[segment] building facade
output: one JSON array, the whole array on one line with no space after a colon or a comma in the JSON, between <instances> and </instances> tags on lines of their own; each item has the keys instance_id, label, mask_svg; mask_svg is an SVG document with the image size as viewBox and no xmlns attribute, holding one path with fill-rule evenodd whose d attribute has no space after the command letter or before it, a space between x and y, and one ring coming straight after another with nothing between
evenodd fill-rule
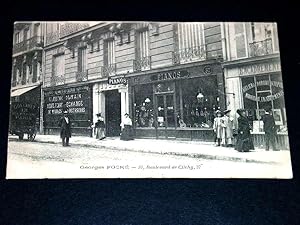
<instances>
[{"instance_id":1,"label":"building facade","mask_svg":"<svg viewBox=\"0 0 300 225\"><path fill-rule=\"evenodd\" d=\"M213 140L212 124L215 110L226 108L226 99L223 73L221 64L224 56L224 29L222 23L147 23L143 22L119 23L105 23L92 24L78 23L46 23L44 58L43 99L44 127L45 133L58 132L57 122L63 110L67 109L73 117L73 131L78 134L91 135L91 125L95 122L97 113L102 113L105 119L107 136L117 136L121 133L120 126L125 113L129 113L133 120L136 136L140 137L163 138L179 138Z\"/></svg>"},{"instance_id":2,"label":"building facade","mask_svg":"<svg viewBox=\"0 0 300 225\"><path fill-rule=\"evenodd\" d=\"M277 144L284 148L288 148L287 122L283 88L281 68L279 51L279 47L277 27L276 23L225 23L226 53L226 60L223 64L227 99L226 106L234 112L240 108L246 109L248 116L253 123L253 129L252 133L257 146L264 146L263 126L262 117L267 109L272 109L278 130Z\"/></svg>"},{"instance_id":3,"label":"building facade","mask_svg":"<svg viewBox=\"0 0 300 225\"><path fill-rule=\"evenodd\" d=\"M17 22L14 26L13 42L12 63L11 95L11 102L17 102L30 103L35 104L39 111L40 108L40 103L42 76L42 67L43 41L43 24L39 22ZM37 119L38 127L40 123L39 122L43 115L41 114Z\"/></svg>"}]
</instances>

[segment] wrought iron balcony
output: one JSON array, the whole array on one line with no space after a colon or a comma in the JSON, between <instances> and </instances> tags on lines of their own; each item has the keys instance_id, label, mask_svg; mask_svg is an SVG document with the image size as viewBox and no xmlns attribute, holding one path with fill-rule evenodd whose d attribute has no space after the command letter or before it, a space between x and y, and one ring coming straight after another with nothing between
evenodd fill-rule
<instances>
[{"instance_id":1,"label":"wrought iron balcony","mask_svg":"<svg viewBox=\"0 0 300 225\"><path fill-rule=\"evenodd\" d=\"M116 64L109 64L111 65L103 66L102 65L101 72L103 77L106 77L111 76L116 74Z\"/></svg>"},{"instance_id":2,"label":"wrought iron balcony","mask_svg":"<svg viewBox=\"0 0 300 225\"><path fill-rule=\"evenodd\" d=\"M59 32L58 31L56 32L47 33L46 36L46 45L49 45L58 41L60 36L59 37Z\"/></svg>"},{"instance_id":3,"label":"wrought iron balcony","mask_svg":"<svg viewBox=\"0 0 300 225\"><path fill-rule=\"evenodd\" d=\"M50 80L50 85L52 86L61 85L65 84L65 79L64 75L59 75L57 76L52 76Z\"/></svg>"},{"instance_id":4,"label":"wrought iron balcony","mask_svg":"<svg viewBox=\"0 0 300 225\"><path fill-rule=\"evenodd\" d=\"M196 46L188 48L182 49L178 51L173 52L172 58L173 60L173 64L177 64L184 63L201 60L205 60L206 58L206 50L205 45L201 45L203 46Z\"/></svg>"},{"instance_id":5,"label":"wrought iron balcony","mask_svg":"<svg viewBox=\"0 0 300 225\"><path fill-rule=\"evenodd\" d=\"M83 81L87 81L88 79L88 71L86 70L84 71L80 71L76 72L76 81L80 82Z\"/></svg>"},{"instance_id":6,"label":"wrought iron balcony","mask_svg":"<svg viewBox=\"0 0 300 225\"><path fill-rule=\"evenodd\" d=\"M148 57L142 57L142 58L137 60L133 60L133 70L136 71L142 71L151 69L151 56L146 56Z\"/></svg>"},{"instance_id":7,"label":"wrought iron balcony","mask_svg":"<svg viewBox=\"0 0 300 225\"><path fill-rule=\"evenodd\" d=\"M262 41L252 42L254 43L249 43L249 53L251 57L260 56L271 54L273 53L273 47L272 40L273 39L269 38Z\"/></svg>"},{"instance_id":8,"label":"wrought iron balcony","mask_svg":"<svg viewBox=\"0 0 300 225\"><path fill-rule=\"evenodd\" d=\"M15 54L21 52L32 50L36 48L37 47L42 47L43 45L43 40L41 36L35 36L31 38L23 41L14 45L13 48L13 54Z\"/></svg>"}]
</instances>

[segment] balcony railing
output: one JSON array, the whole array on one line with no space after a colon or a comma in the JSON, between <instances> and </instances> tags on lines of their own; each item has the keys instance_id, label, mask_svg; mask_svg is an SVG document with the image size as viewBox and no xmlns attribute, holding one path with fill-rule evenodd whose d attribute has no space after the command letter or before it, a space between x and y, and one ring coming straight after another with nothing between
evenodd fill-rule
<instances>
[{"instance_id":1,"label":"balcony railing","mask_svg":"<svg viewBox=\"0 0 300 225\"><path fill-rule=\"evenodd\" d=\"M58 32L47 33L46 38L46 45L49 45L53 43L58 41L59 39L59 32L57 31Z\"/></svg>"},{"instance_id":2,"label":"balcony railing","mask_svg":"<svg viewBox=\"0 0 300 225\"><path fill-rule=\"evenodd\" d=\"M173 52L173 57L172 55L173 63L173 64L177 64L184 63L201 60L205 60L206 58L206 49L204 45L202 46L196 46L188 48L183 49L178 51Z\"/></svg>"},{"instance_id":3,"label":"balcony railing","mask_svg":"<svg viewBox=\"0 0 300 225\"><path fill-rule=\"evenodd\" d=\"M80 82L83 81L87 81L88 79L88 71L86 70L84 71L80 71L76 72L76 81Z\"/></svg>"},{"instance_id":4,"label":"balcony railing","mask_svg":"<svg viewBox=\"0 0 300 225\"><path fill-rule=\"evenodd\" d=\"M15 54L17 53L31 50L37 47L42 47L42 37L40 36L35 36L31 38L23 41L14 45L13 48L13 54Z\"/></svg>"},{"instance_id":5,"label":"balcony railing","mask_svg":"<svg viewBox=\"0 0 300 225\"><path fill-rule=\"evenodd\" d=\"M137 60L133 60L133 70L136 71L142 71L151 69L151 56L146 56L148 57L142 57L142 58Z\"/></svg>"},{"instance_id":6,"label":"balcony railing","mask_svg":"<svg viewBox=\"0 0 300 225\"><path fill-rule=\"evenodd\" d=\"M249 48L250 52L249 53L251 57L260 56L271 54L273 53L273 48L272 39L270 38L262 41L252 42L254 43L249 43Z\"/></svg>"},{"instance_id":7,"label":"balcony railing","mask_svg":"<svg viewBox=\"0 0 300 225\"><path fill-rule=\"evenodd\" d=\"M116 64L109 64L111 65L103 66L102 65L101 72L103 77L106 77L111 76L116 74Z\"/></svg>"},{"instance_id":8,"label":"balcony railing","mask_svg":"<svg viewBox=\"0 0 300 225\"><path fill-rule=\"evenodd\" d=\"M57 76L52 76L50 80L50 85L52 86L61 85L65 84L65 79L64 75L59 75Z\"/></svg>"},{"instance_id":9,"label":"balcony railing","mask_svg":"<svg viewBox=\"0 0 300 225\"><path fill-rule=\"evenodd\" d=\"M17 85L17 81L15 80L13 81L12 82L12 87L18 86Z\"/></svg>"}]
</instances>

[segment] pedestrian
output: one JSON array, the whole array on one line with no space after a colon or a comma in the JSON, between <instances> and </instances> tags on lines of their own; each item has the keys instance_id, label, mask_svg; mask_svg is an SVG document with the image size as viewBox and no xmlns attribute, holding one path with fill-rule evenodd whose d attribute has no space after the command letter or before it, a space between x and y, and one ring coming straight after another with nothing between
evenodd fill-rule
<instances>
[{"instance_id":1,"label":"pedestrian","mask_svg":"<svg viewBox=\"0 0 300 225\"><path fill-rule=\"evenodd\" d=\"M254 149L253 141L252 140L250 131L251 129L248 118L246 117L246 113L244 109L238 109L237 112L238 116L239 114L238 123L238 131L237 140L236 144L235 149L240 152L249 152L249 150Z\"/></svg>"},{"instance_id":2,"label":"pedestrian","mask_svg":"<svg viewBox=\"0 0 300 225\"><path fill-rule=\"evenodd\" d=\"M273 149L273 151L277 151L276 144L276 127L274 118L272 114L271 115L272 111L273 110L270 109L266 110L265 114L263 117L263 127L265 134L265 139L266 151L270 150L269 149L270 143L270 141Z\"/></svg>"},{"instance_id":3,"label":"pedestrian","mask_svg":"<svg viewBox=\"0 0 300 225\"><path fill-rule=\"evenodd\" d=\"M130 118L128 113L125 113L125 117L122 123L121 124L122 129L121 134L121 135L120 139L123 140L131 140L135 139L133 137L132 124L132 120Z\"/></svg>"},{"instance_id":4,"label":"pedestrian","mask_svg":"<svg viewBox=\"0 0 300 225\"><path fill-rule=\"evenodd\" d=\"M221 141L222 146L228 147L232 147L233 145L233 134L234 126L233 119L230 115L231 110L225 110L223 113L224 116L222 118L222 143Z\"/></svg>"},{"instance_id":5,"label":"pedestrian","mask_svg":"<svg viewBox=\"0 0 300 225\"><path fill-rule=\"evenodd\" d=\"M222 137L222 114L220 110L217 110L216 113L216 118L214 118L213 129L215 134L215 138L216 146L220 146L221 141Z\"/></svg>"},{"instance_id":6,"label":"pedestrian","mask_svg":"<svg viewBox=\"0 0 300 225\"><path fill-rule=\"evenodd\" d=\"M97 122L95 124L95 129L96 139L103 140L105 137L106 139L105 132L105 126L104 119L101 114L102 113L98 113L97 115L96 113L97 118Z\"/></svg>"},{"instance_id":7,"label":"pedestrian","mask_svg":"<svg viewBox=\"0 0 300 225\"><path fill-rule=\"evenodd\" d=\"M59 122L59 126L61 130L60 131L60 136L62 140L62 145L65 146L70 146L69 143L69 139L71 136L71 123L70 119L68 115L68 112L65 110L63 113L63 117L61 118Z\"/></svg>"}]
</instances>

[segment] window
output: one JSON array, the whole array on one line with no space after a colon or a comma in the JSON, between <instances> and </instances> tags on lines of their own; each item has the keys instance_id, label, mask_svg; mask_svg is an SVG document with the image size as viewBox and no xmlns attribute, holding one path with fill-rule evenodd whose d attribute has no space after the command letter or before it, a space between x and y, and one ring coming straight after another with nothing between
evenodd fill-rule
<instances>
[{"instance_id":1,"label":"window","mask_svg":"<svg viewBox=\"0 0 300 225\"><path fill-rule=\"evenodd\" d=\"M53 61L53 76L63 76L65 72L65 55L63 54L59 55L54 56Z\"/></svg>"},{"instance_id":2,"label":"window","mask_svg":"<svg viewBox=\"0 0 300 225\"><path fill-rule=\"evenodd\" d=\"M134 87L134 116L134 123L136 127L148 127L153 128L155 127L154 120L153 96L153 88L152 84L147 84L145 85L141 85Z\"/></svg>"},{"instance_id":3,"label":"window","mask_svg":"<svg viewBox=\"0 0 300 225\"><path fill-rule=\"evenodd\" d=\"M204 36L203 32L204 28L202 23L179 23L178 26L178 55L180 62L187 62L193 60L205 59L205 51Z\"/></svg>"},{"instance_id":4,"label":"window","mask_svg":"<svg viewBox=\"0 0 300 225\"><path fill-rule=\"evenodd\" d=\"M29 39L29 28L25 28L27 29L24 29L23 34L23 41L25 41Z\"/></svg>"},{"instance_id":5,"label":"window","mask_svg":"<svg viewBox=\"0 0 300 225\"><path fill-rule=\"evenodd\" d=\"M236 50L236 56L237 58L241 58L246 57L246 50L245 27L244 23L235 23L234 26L234 34Z\"/></svg>"},{"instance_id":6,"label":"window","mask_svg":"<svg viewBox=\"0 0 300 225\"><path fill-rule=\"evenodd\" d=\"M104 63L106 66L110 65L115 64L115 43L114 39L109 39L104 41Z\"/></svg>"},{"instance_id":7,"label":"window","mask_svg":"<svg viewBox=\"0 0 300 225\"><path fill-rule=\"evenodd\" d=\"M84 48L79 48L78 51L78 71L81 72L85 72L87 69L87 58L86 49L87 51L86 47L82 47Z\"/></svg>"},{"instance_id":8,"label":"window","mask_svg":"<svg viewBox=\"0 0 300 225\"><path fill-rule=\"evenodd\" d=\"M263 125L261 121L262 117L266 111L264 110L272 109L275 118L276 124L281 129L285 129L286 122L285 111L285 105L283 95L283 89L282 82L280 74L273 75L264 75L242 78L242 91L243 95L244 107L247 111L248 116L253 122L254 132L263 131Z\"/></svg>"},{"instance_id":9,"label":"window","mask_svg":"<svg viewBox=\"0 0 300 225\"><path fill-rule=\"evenodd\" d=\"M115 40L112 38L104 40L104 56L103 54L104 65L102 70L103 76L107 76L114 75L116 72L115 55Z\"/></svg>"},{"instance_id":10,"label":"window","mask_svg":"<svg viewBox=\"0 0 300 225\"><path fill-rule=\"evenodd\" d=\"M145 70L150 69L151 62L150 57L149 37L149 30L146 28L142 28L142 29L137 31L136 36L136 57L134 63L134 70Z\"/></svg>"},{"instance_id":11,"label":"window","mask_svg":"<svg viewBox=\"0 0 300 225\"><path fill-rule=\"evenodd\" d=\"M21 43L20 42L20 34L18 31L15 35L15 44Z\"/></svg>"},{"instance_id":12,"label":"window","mask_svg":"<svg viewBox=\"0 0 300 225\"><path fill-rule=\"evenodd\" d=\"M40 36L40 24L34 24L34 32L33 30L34 36Z\"/></svg>"}]
</instances>

